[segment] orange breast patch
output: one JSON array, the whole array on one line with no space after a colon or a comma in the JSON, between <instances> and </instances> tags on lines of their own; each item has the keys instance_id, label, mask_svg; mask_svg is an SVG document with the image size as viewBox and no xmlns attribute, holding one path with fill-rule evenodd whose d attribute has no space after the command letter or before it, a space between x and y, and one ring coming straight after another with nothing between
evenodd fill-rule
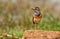
<instances>
[{"instance_id":1,"label":"orange breast patch","mask_svg":"<svg viewBox=\"0 0 60 39\"><path fill-rule=\"evenodd\" d=\"M34 18L34 22L37 23L41 20L41 17L39 16L35 16Z\"/></svg>"}]
</instances>

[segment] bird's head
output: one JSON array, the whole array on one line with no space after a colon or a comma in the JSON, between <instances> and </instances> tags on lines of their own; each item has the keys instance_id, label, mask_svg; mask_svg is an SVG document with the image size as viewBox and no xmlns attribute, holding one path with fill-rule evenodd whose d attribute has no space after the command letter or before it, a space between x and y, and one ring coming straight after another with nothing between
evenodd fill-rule
<instances>
[{"instance_id":1,"label":"bird's head","mask_svg":"<svg viewBox=\"0 0 60 39\"><path fill-rule=\"evenodd\" d=\"M40 11L40 8L39 7L35 7L34 9L32 7L32 10L34 10Z\"/></svg>"},{"instance_id":2,"label":"bird's head","mask_svg":"<svg viewBox=\"0 0 60 39\"><path fill-rule=\"evenodd\" d=\"M40 11L40 8L39 7L35 7L35 11L36 10Z\"/></svg>"}]
</instances>

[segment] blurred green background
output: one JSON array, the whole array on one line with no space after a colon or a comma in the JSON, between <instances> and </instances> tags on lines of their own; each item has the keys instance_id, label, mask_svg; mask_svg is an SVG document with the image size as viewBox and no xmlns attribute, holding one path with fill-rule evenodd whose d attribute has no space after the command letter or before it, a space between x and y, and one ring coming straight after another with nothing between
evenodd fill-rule
<instances>
[{"instance_id":1,"label":"blurred green background","mask_svg":"<svg viewBox=\"0 0 60 39\"><path fill-rule=\"evenodd\" d=\"M40 8L42 15L43 16L40 23L36 26L39 27L40 30L49 30L56 31L60 31L60 1L58 0L0 0L0 35L1 35L6 32L6 33L11 34L18 37L22 37L25 30L29 30L34 29L34 26L32 22L32 16L33 12L31 8L33 8L37 6ZM8 39L7 37L6 39Z\"/></svg>"}]
</instances>

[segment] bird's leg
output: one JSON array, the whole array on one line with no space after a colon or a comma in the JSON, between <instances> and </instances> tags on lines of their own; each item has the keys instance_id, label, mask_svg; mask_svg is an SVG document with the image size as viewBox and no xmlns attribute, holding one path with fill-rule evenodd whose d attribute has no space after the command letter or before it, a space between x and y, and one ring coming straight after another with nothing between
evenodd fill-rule
<instances>
[{"instance_id":1,"label":"bird's leg","mask_svg":"<svg viewBox=\"0 0 60 39\"><path fill-rule=\"evenodd\" d=\"M37 30L37 24L35 24L35 30Z\"/></svg>"},{"instance_id":2,"label":"bird's leg","mask_svg":"<svg viewBox=\"0 0 60 39\"><path fill-rule=\"evenodd\" d=\"M38 26L38 24L36 24L37 30L39 29Z\"/></svg>"}]
</instances>

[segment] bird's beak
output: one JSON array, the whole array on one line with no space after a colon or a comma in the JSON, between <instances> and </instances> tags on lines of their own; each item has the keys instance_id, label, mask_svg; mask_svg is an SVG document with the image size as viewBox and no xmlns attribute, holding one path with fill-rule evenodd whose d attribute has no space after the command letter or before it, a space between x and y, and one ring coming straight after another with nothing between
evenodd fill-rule
<instances>
[{"instance_id":1,"label":"bird's beak","mask_svg":"<svg viewBox=\"0 0 60 39\"><path fill-rule=\"evenodd\" d=\"M35 10L33 7L32 10Z\"/></svg>"}]
</instances>

